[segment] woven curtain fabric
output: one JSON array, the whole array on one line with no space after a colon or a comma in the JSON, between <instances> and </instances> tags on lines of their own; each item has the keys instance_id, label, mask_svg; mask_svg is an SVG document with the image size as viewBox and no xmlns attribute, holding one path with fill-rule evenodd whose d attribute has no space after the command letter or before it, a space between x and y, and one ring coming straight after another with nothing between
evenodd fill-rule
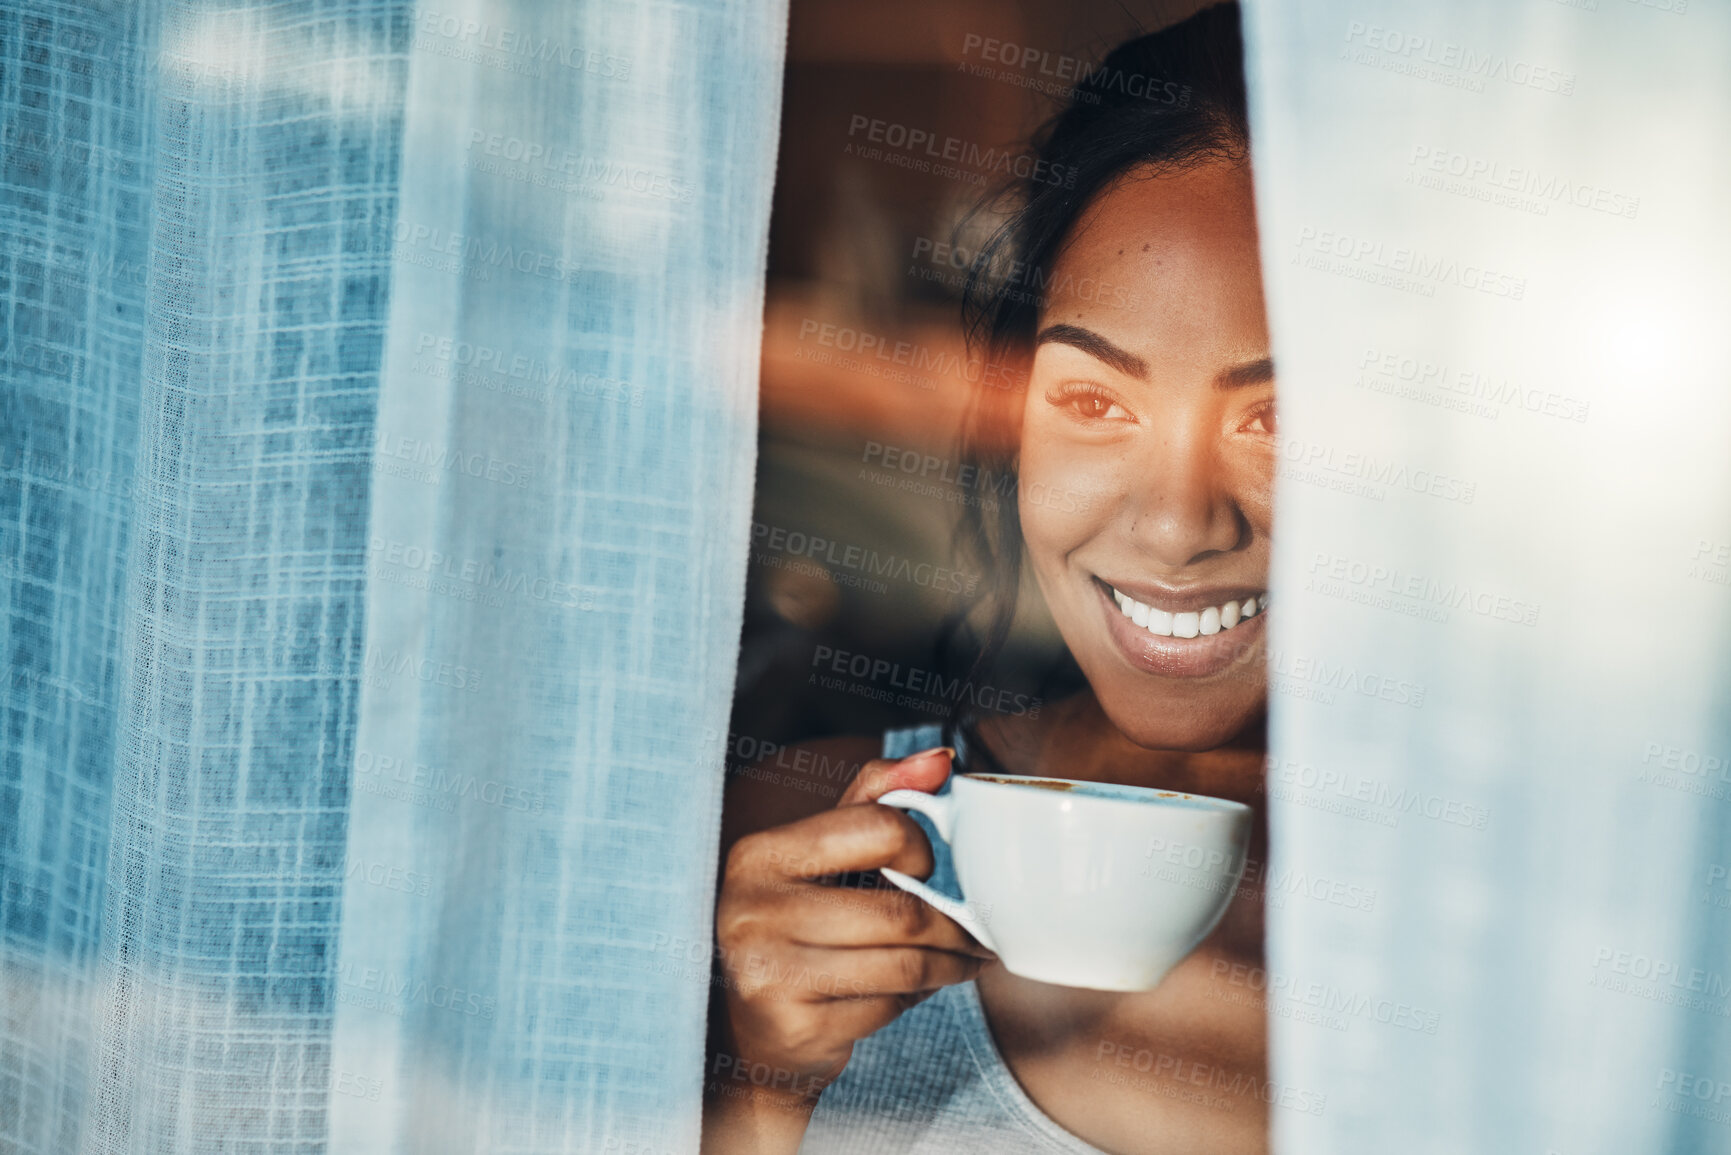
<instances>
[{"instance_id":1,"label":"woven curtain fabric","mask_svg":"<svg viewBox=\"0 0 1731 1155\"><path fill-rule=\"evenodd\" d=\"M755 431L757 348L786 11L773 1L539 4L524 0L60 3L0 3L0 645L0 1149L8 1153L265 1151L402 1152L670 1151L695 1149L722 752L741 609Z\"/></svg>"},{"instance_id":2,"label":"woven curtain fabric","mask_svg":"<svg viewBox=\"0 0 1731 1155\"><path fill-rule=\"evenodd\" d=\"M1720 1152L1731 1148L1731 591L1731 470L1725 320L1731 313L1731 230L1724 212L1731 132L1731 9L1679 0L1250 3L1247 24L1260 223L1282 402L1270 772L1273 847L1268 972L1244 976L1245 993L1271 1008L1273 1079L1327 1096L1321 1111L1274 1108L1276 1149L1285 1153Z\"/></svg>"}]
</instances>

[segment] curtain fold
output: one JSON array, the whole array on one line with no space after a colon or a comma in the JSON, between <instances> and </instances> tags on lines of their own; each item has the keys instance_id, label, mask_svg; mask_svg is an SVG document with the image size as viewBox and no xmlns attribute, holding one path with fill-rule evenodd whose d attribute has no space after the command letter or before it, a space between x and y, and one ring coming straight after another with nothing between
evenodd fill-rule
<instances>
[{"instance_id":1,"label":"curtain fold","mask_svg":"<svg viewBox=\"0 0 1731 1155\"><path fill-rule=\"evenodd\" d=\"M0 1143L9 1152L686 1150L695 1147L722 750L741 610L755 429L757 345L786 10L776 3L579 4L338 0L288 4L0 4L0 106L4 117L0 555L6 670L0 760Z\"/></svg>"},{"instance_id":2,"label":"curtain fold","mask_svg":"<svg viewBox=\"0 0 1731 1155\"><path fill-rule=\"evenodd\" d=\"M19 1151L76 1151L89 1090L85 1067L95 1026L100 919L109 857L111 789L122 738L122 608L127 592L148 254L149 171L143 162L145 81L135 63L146 57L145 31L124 7L64 3L0 7L0 294L5 310L0 340L5 386L0 395L0 579L6 604L0 623L5 679L0 759L0 1142Z\"/></svg>"},{"instance_id":3,"label":"curtain fold","mask_svg":"<svg viewBox=\"0 0 1731 1155\"><path fill-rule=\"evenodd\" d=\"M1280 3L1246 0L1259 222L1283 403L1271 674L1273 872L1311 897L1269 910L1269 969L1245 982L1271 1009L1273 1078L1327 1095L1323 1112L1273 1111L1279 1152L1723 1151L1731 1134L1731 711L1727 711L1731 510L1724 320L1731 312L1731 234L1723 209L1731 115L1731 15L1722 5L1671 3Z\"/></svg>"}]
</instances>

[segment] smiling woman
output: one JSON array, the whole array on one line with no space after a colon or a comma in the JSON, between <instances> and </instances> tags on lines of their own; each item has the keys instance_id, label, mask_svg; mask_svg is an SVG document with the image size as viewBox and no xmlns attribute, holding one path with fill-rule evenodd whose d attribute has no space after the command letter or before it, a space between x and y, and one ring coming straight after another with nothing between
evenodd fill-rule
<instances>
[{"instance_id":1,"label":"smiling woman","mask_svg":"<svg viewBox=\"0 0 1731 1155\"><path fill-rule=\"evenodd\" d=\"M964 461L986 474L1015 478L1017 501L967 507L961 529L969 565L987 576L976 613L957 618L951 647L969 668L961 684L980 684L1007 638L1026 568L1082 677L1078 691L1041 710L1006 716L983 709L884 737L811 742L802 753L865 763L848 787L741 775L728 793L717 929L721 973L710 1023L717 1070L765 1072L748 1095L712 1090L704 1130L707 1151L1259 1152L1267 1149L1266 1029L1261 998L1243 984L1261 961L1261 890L1225 874L1183 874L1186 853L1221 864L1201 846L1173 847L1166 874L1150 838L1127 834L1146 879L1173 879L1221 898L1154 989L1080 989L1013 974L982 941L1020 915L958 906L951 853L930 823L901 814L908 790L947 793L952 766L1041 779L1155 788L1251 805L1248 854L1261 858L1265 632L1275 446L1275 385L1260 275L1236 5L1222 5L1118 48L1078 86L1067 109L1033 144L1036 160L1076 176L1072 186L1024 180L1009 220L971 263L966 322L985 359L1022 366L1025 390L977 389L965 430ZM996 843L1031 848L997 870L1029 873L1058 840L1019 827L995 832ZM874 881L878 870L899 886L928 876L944 913ZM993 904L1003 909L1059 880L1030 876ZM1096 845L1068 866L1099 871L1111 847ZM1124 76L1160 78L1160 85L1125 86Z\"/></svg>"},{"instance_id":2,"label":"smiling woman","mask_svg":"<svg viewBox=\"0 0 1731 1155\"><path fill-rule=\"evenodd\" d=\"M1207 750L1236 735L1260 710L1274 450L1274 371L1268 352L1248 167L1231 161L1212 161L1174 173L1151 165L1128 172L1095 197L1058 259L1059 270L1075 265L1131 287L1144 306L1123 311L1074 297L1052 300L1042 314L1020 433L1020 477L1025 487L1062 483L1087 498L1085 515L1031 503L1020 511L1020 529L1044 598L1101 706L1120 731L1138 745L1168 749Z\"/></svg>"}]
</instances>

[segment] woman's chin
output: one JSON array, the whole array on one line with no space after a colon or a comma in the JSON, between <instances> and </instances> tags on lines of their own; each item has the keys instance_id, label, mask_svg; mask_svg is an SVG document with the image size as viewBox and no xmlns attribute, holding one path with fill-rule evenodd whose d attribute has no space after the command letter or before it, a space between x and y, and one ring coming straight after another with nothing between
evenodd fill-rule
<instances>
[{"instance_id":1,"label":"woman's chin","mask_svg":"<svg viewBox=\"0 0 1731 1155\"><path fill-rule=\"evenodd\" d=\"M1117 695L1096 684L1095 693L1106 716L1127 740L1148 750L1200 752L1242 743L1248 731L1260 729L1265 712L1265 698L1260 693L1239 701L1174 701L1169 697L1155 703L1138 694Z\"/></svg>"}]
</instances>

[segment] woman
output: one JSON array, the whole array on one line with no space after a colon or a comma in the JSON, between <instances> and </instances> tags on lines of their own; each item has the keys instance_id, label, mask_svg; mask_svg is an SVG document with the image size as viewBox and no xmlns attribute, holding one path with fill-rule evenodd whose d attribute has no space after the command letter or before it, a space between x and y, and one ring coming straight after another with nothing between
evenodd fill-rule
<instances>
[{"instance_id":1,"label":"woman","mask_svg":"<svg viewBox=\"0 0 1731 1155\"><path fill-rule=\"evenodd\" d=\"M1029 387L1002 403L983 390L968 431L975 461L1019 472L1019 502L993 525L974 524L974 540L992 553L1000 588L982 659L1004 641L1023 552L1087 687L1038 715L973 718L955 732L956 761L1026 773L1176 789L1260 804L1265 697L1264 642L1274 443L1274 390L1253 211L1237 8L1225 4L1114 51L1035 146L1041 160L1076 170L1073 188L1031 183L991 257L977 266L972 319L997 355L1026 358ZM941 789L952 769L952 752L933 726L874 738L811 743L814 754L866 762L840 798L743 779L728 795L717 924L718 960L706 1151L1013 1152L1251 1152L1267 1150L1265 1012L1242 978L1261 958L1260 896L1241 890L1216 932L1152 992L1119 994L1055 987L1012 976L955 923L898 891L834 883L885 866L923 877L944 866L919 822L873 801L893 788ZM1044 295L1028 293L1022 269L1042 270ZM1262 858L1266 832L1259 809L1252 858ZM1128 288L1128 295L1090 291L1102 283Z\"/></svg>"}]
</instances>

